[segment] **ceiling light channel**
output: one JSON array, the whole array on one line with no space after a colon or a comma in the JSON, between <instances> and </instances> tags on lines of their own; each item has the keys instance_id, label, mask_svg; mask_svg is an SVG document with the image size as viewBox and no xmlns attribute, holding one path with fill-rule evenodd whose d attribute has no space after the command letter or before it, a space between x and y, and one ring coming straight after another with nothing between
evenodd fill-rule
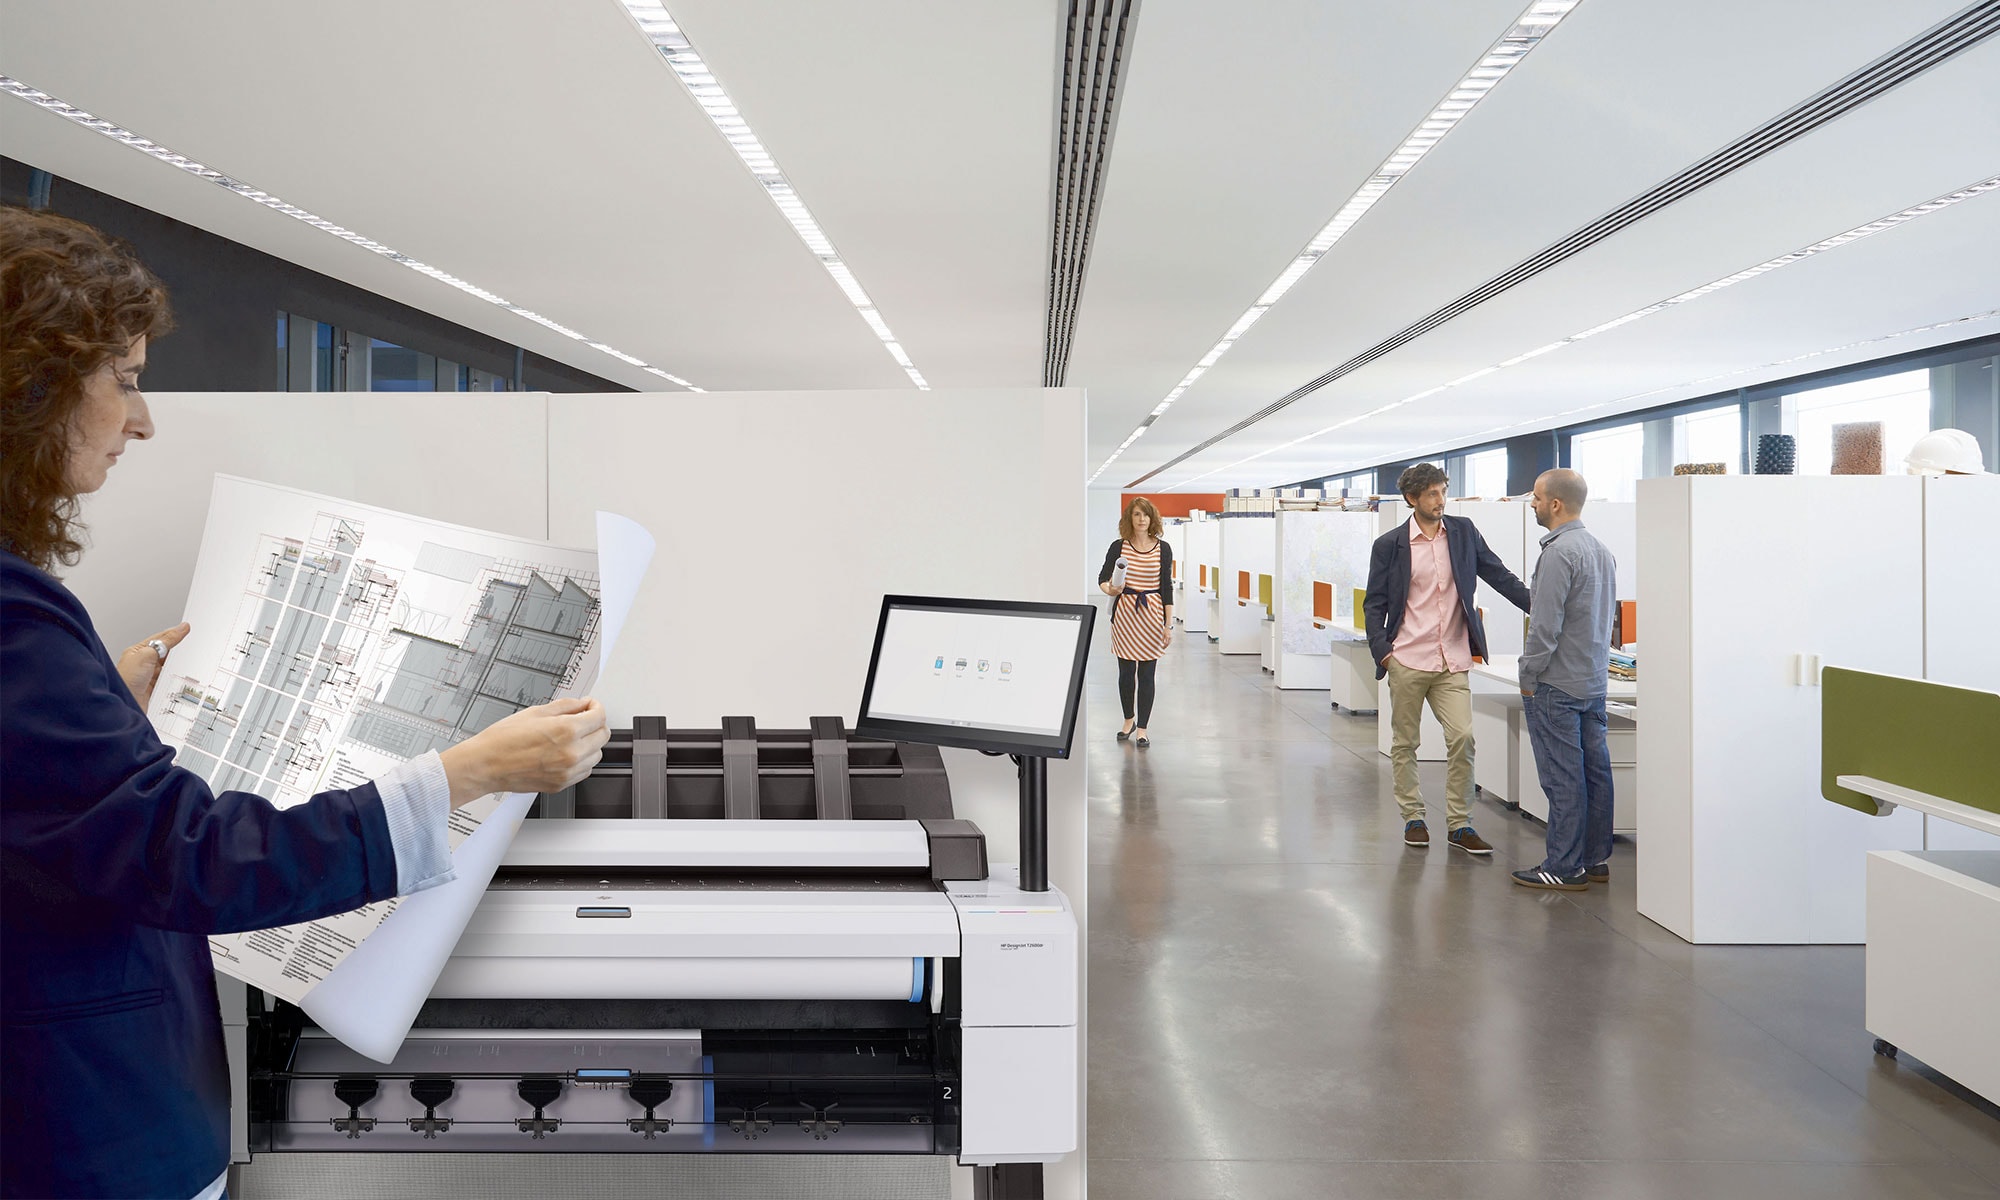
<instances>
[{"instance_id":1,"label":"ceiling light channel","mask_svg":"<svg viewBox=\"0 0 2000 1200\"><path fill-rule=\"evenodd\" d=\"M12 95L181 170L225 188L245 198L402 265L474 297L525 318L573 340L695 392L705 390L605 344L444 271L345 228L193 160L10 77L0 75L0 93Z\"/></svg>"},{"instance_id":2,"label":"ceiling light channel","mask_svg":"<svg viewBox=\"0 0 2000 1200\"><path fill-rule=\"evenodd\" d=\"M1179 487L1326 435L1381 414L1620 327L1859 240L2000 189L2000 176L1994 176L1756 265L1485 368L1474 371L1449 382L1336 423L1239 460L1192 477L1174 486ZM1648 392L1597 403L1554 415L1570 416L1654 393ZM1483 432L1480 436L1539 424L1547 418L1536 419ZM1733 372L1694 381L1699 384L1742 372Z\"/></svg>"},{"instance_id":3,"label":"ceiling light channel","mask_svg":"<svg viewBox=\"0 0 2000 1200\"><path fill-rule=\"evenodd\" d=\"M1581 0L1540 0L1528 7L1388 158L1367 179L1219 341L1142 422L1142 430L1170 408L1205 369L1213 365L1335 245L1403 177L1554 29ZM1093 483L1134 439L1129 439L1089 477Z\"/></svg>"},{"instance_id":4,"label":"ceiling light channel","mask_svg":"<svg viewBox=\"0 0 2000 1200\"><path fill-rule=\"evenodd\" d=\"M929 390L929 385L775 161L750 128L714 74L663 5L649 0L622 0L626 8L690 94L761 185L803 243L812 252L901 369L919 389Z\"/></svg>"}]
</instances>

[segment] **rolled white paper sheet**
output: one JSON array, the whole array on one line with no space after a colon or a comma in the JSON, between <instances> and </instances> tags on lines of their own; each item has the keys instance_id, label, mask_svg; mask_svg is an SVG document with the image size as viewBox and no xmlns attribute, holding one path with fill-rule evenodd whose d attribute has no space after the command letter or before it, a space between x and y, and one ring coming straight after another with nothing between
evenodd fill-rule
<instances>
[{"instance_id":1,"label":"rolled white paper sheet","mask_svg":"<svg viewBox=\"0 0 2000 1200\"><path fill-rule=\"evenodd\" d=\"M327 976L305 996L300 1006L320 1027L357 1052L384 1064L392 1061L484 893L535 796L523 793L504 796L484 821L453 853L454 880L402 898L396 909Z\"/></svg>"}]
</instances>

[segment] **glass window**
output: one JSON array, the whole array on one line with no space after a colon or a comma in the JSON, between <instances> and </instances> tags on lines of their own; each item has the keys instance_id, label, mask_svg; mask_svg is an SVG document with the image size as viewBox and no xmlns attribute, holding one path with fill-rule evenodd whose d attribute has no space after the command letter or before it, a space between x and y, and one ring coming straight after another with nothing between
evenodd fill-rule
<instances>
[{"instance_id":1,"label":"glass window","mask_svg":"<svg viewBox=\"0 0 2000 1200\"><path fill-rule=\"evenodd\" d=\"M1458 491L1462 496L1496 499L1507 495L1508 469L1508 457L1505 447L1497 447L1464 456L1464 480Z\"/></svg>"},{"instance_id":2,"label":"glass window","mask_svg":"<svg viewBox=\"0 0 2000 1200\"><path fill-rule=\"evenodd\" d=\"M1674 417L1674 463L1701 463L1724 462L1731 473L1743 471L1742 450L1741 405L1730 406Z\"/></svg>"},{"instance_id":3,"label":"glass window","mask_svg":"<svg viewBox=\"0 0 2000 1200\"><path fill-rule=\"evenodd\" d=\"M315 322L314 362L314 391L336 391L337 340L335 327L323 322Z\"/></svg>"},{"instance_id":4,"label":"glass window","mask_svg":"<svg viewBox=\"0 0 2000 1200\"><path fill-rule=\"evenodd\" d=\"M1917 440L1929 431L1931 415L1930 371L1919 370L1787 395L1784 400L1788 427L1795 428L1798 442L1798 469L1801 474L1830 474L1832 463L1834 425L1859 422L1882 422L1883 472L1902 473L1904 458Z\"/></svg>"},{"instance_id":5,"label":"glass window","mask_svg":"<svg viewBox=\"0 0 2000 1200\"><path fill-rule=\"evenodd\" d=\"M1644 427L1641 422L1575 435L1571 440L1570 466L1586 480L1589 499L1627 502L1636 501L1636 483L1643 473L1644 457Z\"/></svg>"},{"instance_id":6,"label":"glass window","mask_svg":"<svg viewBox=\"0 0 2000 1200\"><path fill-rule=\"evenodd\" d=\"M372 337L369 341L369 371L370 389L378 391L436 391L434 355L396 345Z\"/></svg>"}]
</instances>

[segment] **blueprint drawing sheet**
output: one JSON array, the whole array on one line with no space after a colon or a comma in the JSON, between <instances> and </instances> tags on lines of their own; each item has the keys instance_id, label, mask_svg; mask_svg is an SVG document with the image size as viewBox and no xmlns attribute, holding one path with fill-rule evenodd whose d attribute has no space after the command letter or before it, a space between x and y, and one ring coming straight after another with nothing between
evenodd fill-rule
<instances>
[{"instance_id":1,"label":"blueprint drawing sheet","mask_svg":"<svg viewBox=\"0 0 2000 1200\"><path fill-rule=\"evenodd\" d=\"M607 619L597 553L459 527L282 487L218 475L186 616L192 627L155 690L151 715L179 762L217 790L250 790L285 808L324 790L356 787L402 761L453 745L512 712L559 696L586 693L598 673L600 636ZM216 968L299 1004L407 900L390 900L322 921L210 938ZM452 812L449 829L456 867L460 848L498 808L512 819L490 856L494 864L530 799L489 797Z\"/></svg>"}]
</instances>

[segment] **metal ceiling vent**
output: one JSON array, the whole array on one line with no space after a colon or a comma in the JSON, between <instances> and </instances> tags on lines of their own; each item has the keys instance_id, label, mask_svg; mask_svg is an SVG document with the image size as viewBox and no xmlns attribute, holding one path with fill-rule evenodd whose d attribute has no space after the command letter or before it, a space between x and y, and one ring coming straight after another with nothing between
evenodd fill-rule
<instances>
[{"instance_id":1,"label":"metal ceiling vent","mask_svg":"<svg viewBox=\"0 0 2000 1200\"><path fill-rule=\"evenodd\" d=\"M1080 298L1116 117L1116 102L1139 0L1070 0L1056 131L1043 386L1062 387L1069 359L1075 313Z\"/></svg>"},{"instance_id":2,"label":"metal ceiling vent","mask_svg":"<svg viewBox=\"0 0 2000 1200\"><path fill-rule=\"evenodd\" d=\"M1729 144L1378 343L1128 484L1132 488L1267 418L1290 405L1606 239L1633 224L1851 112L1875 98L1974 47L2000 31L2000 0L1979 0Z\"/></svg>"}]
</instances>

